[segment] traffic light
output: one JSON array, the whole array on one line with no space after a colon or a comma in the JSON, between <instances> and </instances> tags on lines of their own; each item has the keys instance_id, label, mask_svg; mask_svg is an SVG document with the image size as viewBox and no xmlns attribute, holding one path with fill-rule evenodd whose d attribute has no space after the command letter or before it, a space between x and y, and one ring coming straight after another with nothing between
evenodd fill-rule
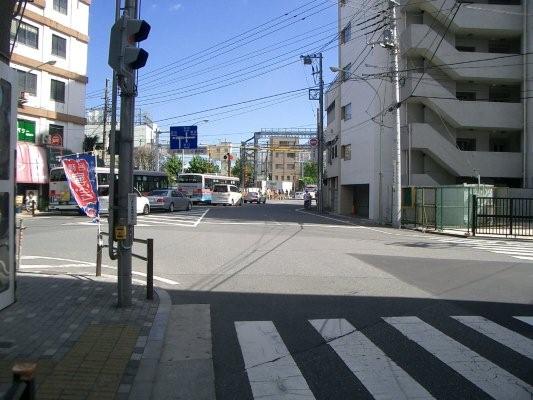
<instances>
[{"instance_id":1,"label":"traffic light","mask_svg":"<svg viewBox=\"0 0 533 400\"><path fill-rule=\"evenodd\" d=\"M150 31L150 26L146 21L137 19L130 19L125 13L117 20L111 29L110 40L108 63L110 67L114 69L117 73L122 75L127 74L132 74L134 70L144 67L148 57L148 52L141 48L137 47L137 43L146 39Z\"/></svg>"}]
</instances>

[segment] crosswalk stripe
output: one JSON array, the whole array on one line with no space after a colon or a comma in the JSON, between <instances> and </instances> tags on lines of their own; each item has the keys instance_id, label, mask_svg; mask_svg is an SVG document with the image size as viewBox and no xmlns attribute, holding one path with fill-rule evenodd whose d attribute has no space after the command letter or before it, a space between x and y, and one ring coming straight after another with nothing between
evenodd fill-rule
<instances>
[{"instance_id":1,"label":"crosswalk stripe","mask_svg":"<svg viewBox=\"0 0 533 400\"><path fill-rule=\"evenodd\" d=\"M533 317L529 316L514 316L514 318L515 318L532 326L533 326Z\"/></svg>"},{"instance_id":2,"label":"crosswalk stripe","mask_svg":"<svg viewBox=\"0 0 533 400\"><path fill-rule=\"evenodd\" d=\"M307 399L315 399L306 381L282 340L274 325L271 321L235 321L235 326L251 388L254 398L271 398L292 400Z\"/></svg>"},{"instance_id":3,"label":"crosswalk stripe","mask_svg":"<svg viewBox=\"0 0 533 400\"><path fill-rule=\"evenodd\" d=\"M450 367L497 400L516 399L514 400L525 399L530 400L533 396L533 388L529 385L463 345L416 317L382 317L385 321L445 363ZM490 377L487 375L490 370Z\"/></svg>"},{"instance_id":4,"label":"crosswalk stripe","mask_svg":"<svg viewBox=\"0 0 533 400\"><path fill-rule=\"evenodd\" d=\"M451 317L475 330L529 358L533 360L533 341L523 336L480 316L453 316Z\"/></svg>"},{"instance_id":5,"label":"crosswalk stripe","mask_svg":"<svg viewBox=\"0 0 533 400\"><path fill-rule=\"evenodd\" d=\"M352 372L376 399L433 399L432 395L389 358L372 342L366 336L356 329L345 319L318 319L309 321L340 357Z\"/></svg>"}]
</instances>

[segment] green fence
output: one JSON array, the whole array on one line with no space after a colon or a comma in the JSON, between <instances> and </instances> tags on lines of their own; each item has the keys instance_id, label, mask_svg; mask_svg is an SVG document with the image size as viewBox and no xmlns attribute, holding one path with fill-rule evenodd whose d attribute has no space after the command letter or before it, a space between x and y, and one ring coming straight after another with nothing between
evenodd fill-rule
<instances>
[{"instance_id":1,"label":"green fence","mask_svg":"<svg viewBox=\"0 0 533 400\"><path fill-rule=\"evenodd\" d=\"M420 187L404 188L403 204L402 211L402 224L408 225L408 224L435 230L454 229L465 230L470 231L472 226L472 195L487 197L492 196L494 187L487 185L458 185L456 186L426 187Z\"/></svg>"}]
</instances>

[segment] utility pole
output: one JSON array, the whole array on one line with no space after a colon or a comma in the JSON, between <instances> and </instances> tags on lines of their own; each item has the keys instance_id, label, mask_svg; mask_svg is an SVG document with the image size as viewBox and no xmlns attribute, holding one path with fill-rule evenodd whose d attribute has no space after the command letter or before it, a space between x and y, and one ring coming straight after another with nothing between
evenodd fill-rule
<instances>
[{"instance_id":1,"label":"utility pole","mask_svg":"<svg viewBox=\"0 0 533 400\"><path fill-rule=\"evenodd\" d=\"M323 130L324 122L323 123L324 105L323 95L324 89L323 74L322 59L323 61L322 53L319 53L310 55L301 56L305 65L312 64L312 59L318 59L319 63L318 71L316 71L319 77L319 85L318 94L317 96L316 89L309 89L309 100L319 100L319 106L317 122L317 138L318 142L317 147L317 160L318 180L317 185L318 189L317 210L319 213L323 213L323 173L324 167L323 162L324 140L324 134Z\"/></svg>"},{"instance_id":2,"label":"utility pole","mask_svg":"<svg viewBox=\"0 0 533 400\"><path fill-rule=\"evenodd\" d=\"M396 13L396 7L399 5L393 0L389 0L388 4L389 12L389 16L392 38L392 42L390 47L392 55L392 66L393 80L395 88L394 110L395 122L395 135L393 151L394 155L393 164L393 187L392 226L396 228L401 228L402 209L401 200L401 191L402 187L401 178L401 132L400 109L400 90L398 66L399 48L397 32Z\"/></svg>"}]
</instances>

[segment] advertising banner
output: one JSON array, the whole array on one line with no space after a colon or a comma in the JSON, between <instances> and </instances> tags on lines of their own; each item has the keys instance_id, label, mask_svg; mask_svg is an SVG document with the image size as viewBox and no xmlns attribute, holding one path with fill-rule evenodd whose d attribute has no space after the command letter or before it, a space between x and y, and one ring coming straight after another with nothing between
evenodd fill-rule
<instances>
[{"instance_id":1,"label":"advertising banner","mask_svg":"<svg viewBox=\"0 0 533 400\"><path fill-rule=\"evenodd\" d=\"M65 172L71 193L78 205L85 213L88 217L95 218L98 214L98 203L96 173L95 171L96 165L95 156L91 154L68 155L60 159Z\"/></svg>"}]
</instances>

